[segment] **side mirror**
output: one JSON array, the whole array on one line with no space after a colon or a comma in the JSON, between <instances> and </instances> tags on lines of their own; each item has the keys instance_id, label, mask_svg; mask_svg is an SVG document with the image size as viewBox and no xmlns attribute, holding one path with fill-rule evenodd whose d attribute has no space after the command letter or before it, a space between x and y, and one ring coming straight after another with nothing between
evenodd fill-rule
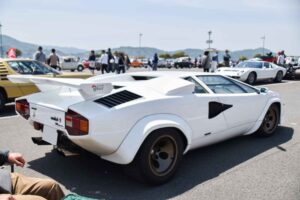
<instances>
[{"instance_id":1,"label":"side mirror","mask_svg":"<svg viewBox=\"0 0 300 200\"><path fill-rule=\"evenodd\" d=\"M267 93L268 89L269 88L263 87L260 88L260 93Z\"/></svg>"}]
</instances>

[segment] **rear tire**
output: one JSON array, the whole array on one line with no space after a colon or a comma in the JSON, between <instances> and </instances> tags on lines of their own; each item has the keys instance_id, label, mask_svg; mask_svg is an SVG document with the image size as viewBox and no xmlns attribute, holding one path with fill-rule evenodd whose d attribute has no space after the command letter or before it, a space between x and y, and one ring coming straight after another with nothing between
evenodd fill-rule
<instances>
[{"instance_id":1,"label":"rear tire","mask_svg":"<svg viewBox=\"0 0 300 200\"><path fill-rule=\"evenodd\" d=\"M81 65L80 64L77 68L77 71L81 72L82 70L83 72L84 67Z\"/></svg>"},{"instance_id":2,"label":"rear tire","mask_svg":"<svg viewBox=\"0 0 300 200\"><path fill-rule=\"evenodd\" d=\"M256 80L256 74L253 72L251 72L248 76L247 80L246 81L247 83L251 85L255 84Z\"/></svg>"},{"instance_id":3,"label":"rear tire","mask_svg":"<svg viewBox=\"0 0 300 200\"><path fill-rule=\"evenodd\" d=\"M266 114L264 118L260 127L255 134L259 136L266 137L272 136L275 132L278 126L279 122L280 114L278 106L274 105L271 105Z\"/></svg>"},{"instance_id":4,"label":"rear tire","mask_svg":"<svg viewBox=\"0 0 300 200\"><path fill-rule=\"evenodd\" d=\"M278 82L278 83L282 81L283 77L283 72L282 71L278 71L274 80L274 82Z\"/></svg>"},{"instance_id":5,"label":"rear tire","mask_svg":"<svg viewBox=\"0 0 300 200\"><path fill-rule=\"evenodd\" d=\"M175 131L171 129L162 129L154 132L146 139L140 148L134 160L128 167L126 172L131 176L136 179L151 185L159 185L164 183L170 180L174 175L182 158L183 150L183 142L181 136Z\"/></svg>"}]
</instances>

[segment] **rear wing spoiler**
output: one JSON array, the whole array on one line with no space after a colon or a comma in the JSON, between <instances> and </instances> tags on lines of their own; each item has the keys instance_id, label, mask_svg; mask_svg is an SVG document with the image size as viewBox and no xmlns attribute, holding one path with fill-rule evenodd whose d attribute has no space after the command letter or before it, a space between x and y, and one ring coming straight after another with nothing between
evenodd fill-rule
<instances>
[{"instance_id":1,"label":"rear wing spoiler","mask_svg":"<svg viewBox=\"0 0 300 200\"><path fill-rule=\"evenodd\" d=\"M82 79L68 78L54 78L38 77L30 75L8 75L7 77L11 82L16 83L22 84L27 83L32 83L36 85L40 90L42 92L57 90L63 87L68 87L72 88L77 89L83 98L87 100L92 98L96 96L102 96L106 94L109 94L113 89L113 87L111 83L101 83L91 82L86 79L86 80Z\"/></svg>"}]
</instances>

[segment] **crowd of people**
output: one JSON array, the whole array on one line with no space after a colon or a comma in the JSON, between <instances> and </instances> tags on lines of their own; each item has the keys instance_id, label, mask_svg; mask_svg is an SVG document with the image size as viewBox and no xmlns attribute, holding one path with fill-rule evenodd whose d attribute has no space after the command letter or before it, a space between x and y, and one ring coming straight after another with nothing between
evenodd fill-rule
<instances>
[{"instance_id":1,"label":"crowd of people","mask_svg":"<svg viewBox=\"0 0 300 200\"><path fill-rule=\"evenodd\" d=\"M198 59L197 58L194 65L204 69L202 70L205 72L214 72L216 71L219 64L219 55L218 51L213 52L211 56L209 51L205 51L203 55ZM226 67L230 67L231 57L230 53L229 55L229 50L225 50L225 53L223 57L224 65Z\"/></svg>"},{"instance_id":2,"label":"crowd of people","mask_svg":"<svg viewBox=\"0 0 300 200\"><path fill-rule=\"evenodd\" d=\"M119 53L117 52L113 55L110 48L107 51L103 50L101 52L101 56L97 59L96 55L94 50L91 50L88 60L89 62L89 67L93 74L96 67L96 63L99 63L100 65L101 70L102 74L116 71L117 74L124 73L125 73L126 69L128 69L130 64L130 60L128 56L121 52Z\"/></svg>"},{"instance_id":3,"label":"crowd of people","mask_svg":"<svg viewBox=\"0 0 300 200\"><path fill-rule=\"evenodd\" d=\"M94 50L91 50L88 58L89 66L90 71L94 74L95 69L101 69L102 74L106 73L115 72L118 74L124 73L129 69L131 62L129 56L121 52L116 52L112 53L111 49L109 47L107 51L102 50L100 54L96 54ZM203 72L215 72L220 65L219 52L217 51L210 51L206 50L201 56L200 54L198 58L195 58L193 65L196 67L203 68ZM50 55L46 56L44 52L42 47L40 46L37 51L34 55L34 59L43 63L47 64L55 69L59 69L59 57L56 53L56 49L52 49ZM286 56L283 50L277 53L277 57L273 57L272 52L270 56L270 53L262 57L268 56L273 60L269 62L273 62L281 66L288 64L286 60ZM159 57L156 52L151 59L148 59L148 65L153 71L157 71L159 61ZM230 55L229 50L225 50L225 54L223 56L223 61L222 66L229 67L234 64L232 60ZM298 62L300 64L300 57Z\"/></svg>"}]
</instances>

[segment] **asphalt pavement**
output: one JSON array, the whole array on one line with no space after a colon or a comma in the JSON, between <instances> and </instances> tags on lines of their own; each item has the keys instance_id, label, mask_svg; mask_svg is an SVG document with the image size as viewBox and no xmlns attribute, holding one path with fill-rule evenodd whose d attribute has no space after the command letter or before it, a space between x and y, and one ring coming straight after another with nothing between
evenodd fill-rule
<instances>
[{"instance_id":1,"label":"asphalt pavement","mask_svg":"<svg viewBox=\"0 0 300 200\"><path fill-rule=\"evenodd\" d=\"M132 180L123 173L123 167L103 160L93 155L86 155L65 157L59 154L50 146L37 146L31 142L31 137L40 135L40 133L34 130L26 121L15 115L13 104L8 106L3 113L0 113L0 148L23 153L27 163L24 168L15 167L16 172L30 176L51 178L59 182L67 193L74 192L88 197L100 199L173 199L248 200L300 200L300 194L300 77L296 80L285 81L275 84L266 82L258 84L280 93L284 106L284 122L277 130L273 137L265 138L260 138L252 136L245 136L236 138L204 148L197 149L186 154L174 179L165 185L155 187L151 187Z\"/></svg>"}]
</instances>

